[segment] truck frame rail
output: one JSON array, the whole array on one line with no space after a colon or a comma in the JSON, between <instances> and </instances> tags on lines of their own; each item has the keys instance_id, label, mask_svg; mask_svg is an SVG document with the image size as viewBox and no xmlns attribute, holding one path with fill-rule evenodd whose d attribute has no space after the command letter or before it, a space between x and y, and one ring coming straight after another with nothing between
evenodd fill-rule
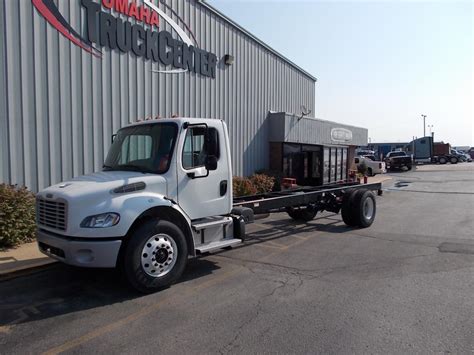
<instances>
[{"instance_id":1,"label":"truck frame rail","mask_svg":"<svg viewBox=\"0 0 474 355\"><path fill-rule=\"evenodd\" d=\"M355 190L364 189L372 191L377 191L381 195L382 183L361 184L354 182L343 183L314 187L305 187L297 189L287 190L234 198L233 207L246 207L252 209L255 214L261 214L284 211L290 207L296 207L312 205L319 205L320 209L332 210L331 204L345 193Z\"/></svg>"}]
</instances>

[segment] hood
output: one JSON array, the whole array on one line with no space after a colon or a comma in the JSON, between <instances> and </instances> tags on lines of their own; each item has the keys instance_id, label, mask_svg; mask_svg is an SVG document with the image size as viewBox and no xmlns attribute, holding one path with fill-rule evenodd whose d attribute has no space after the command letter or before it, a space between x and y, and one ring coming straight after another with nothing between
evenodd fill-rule
<instances>
[{"instance_id":1,"label":"hood","mask_svg":"<svg viewBox=\"0 0 474 355\"><path fill-rule=\"evenodd\" d=\"M108 198L115 194L113 190L125 185L142 182L146 183L145 191L166 195L167 191L166 179L159 175L130 171L104 171L81 176L75 178L49 187L41 191L39 195L50 195L46 197L52 198L79 199L77 200L90 199L92 203L94 200L103 199L106 194Z\"/></svg>"},{"instance_id":2,"label":"hood","mask_svg":"<svg viewBox=\"0 0 474 355\"><path fill-rule=\"evenodd\" d=\"M49 187L36 194L38 198L48 201L57 201L66 202L65 213L50 206L43 207L44 218L52 220L52 224L65 220L65 229L46 224L40 224L41 228L57 233L59 232L68 236L97 237L124 236L128 230L129 224L120 222L114 227L93 230L93 234L80 227L80 223L88 216L109 212L119 212L124 221L130 221L129 215L134 215L137 209L142 207L139 202L143 200L142 196L146 196L147 206L151 206L153 201L149 196L167 196L167 181L163 176L130 171L105 171L82 176ZM142 183L138 190L134 188L124 190L130 192L113 192L118 188L135 183Z\"/></svg>"}]
</instances>

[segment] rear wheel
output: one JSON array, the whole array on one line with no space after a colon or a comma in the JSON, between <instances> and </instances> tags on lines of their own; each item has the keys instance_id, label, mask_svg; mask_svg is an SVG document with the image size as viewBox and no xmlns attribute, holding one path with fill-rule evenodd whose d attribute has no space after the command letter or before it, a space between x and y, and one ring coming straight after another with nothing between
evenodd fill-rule
<instances>
[{"instance_id":1,"label":"rear wheel","mask_svg":"<svg viewBox=\"0 0 474 355\"><path fill-rule=\"evenodd\" d=\"M368 171L368 176L374 176L372 168L368 168L367 173Z\"/></svg>"},{"instance_id":2,"label":"rear wheel","mask_svg":"<svg viewBox=\"0 0 474 355\"><path fill-rule=\"evenodd\" d=\"M130 236L130 240L125 250L123 266L126 278L132 287L141 292L146 293L150 293L170 285L180 277L184 270L187 260L188 255L186 239L182 231L174 224L170 222L162 220L151 220L146 222L142 225Z\"/></svg>"},{"instance_id":3,"label":"rear wheel","mask_svg":"<svg viewBox=\"0 0 474 355\"><path fill-rule=\"evenodd\" d=\"M347 226L355 226L356 224L353 214L353 201L355 197L359 190L355 190L344 194L343 199L341 210L341 215L344 222Z\"/></svg>"},{"instance_id":4,"label":"rear wheel","mask_svg":"<svg viewBox=\"0 0 474 355\"><path fill-rule=\"evenodd\" d=\"M353 212L353 218L356 225L363 228L367 228L372 224L375 219L376 211L376 203L374 194L371 191L363 189L365 190L359 190L355 196L353 202L354 209Z\"/></svg>"},{"instance_id":5,"label":"rear wheel","mask_svg":"<svg viewBox=\"0 0 474 355\"><path fill-rule=\"evenodd\" d=\"M307 207L296 208L290 207L286 210L289 216L293 219L297 221L307 222L311 221L315 217L317 213L316 209L310 206L305 206Z\"/></svg>"},{"instance_id":6,"label":"rear wheel","mask_svg":"<svg viewBox=\"0 0 474 355\"><path fill-rule=\"evenodd\" d=\"M446 164L447 163L447 159L444 157L440 157L439 159L439 163L442 164Z\"/></svg>"},{"instance_id":7,"label":"rear wheel","mask_svg":"<svg viewBox=\"0 0 474 355\"><path fill-rule=\"evenodd\" d=\"M341 211L342 217L346 225L351 226L358 226L364 228L369 227L375 219L376 209L376 203L374 194L371 191L364 189L354 191L350 194L345 195L343 199L343 203Z\"/></svg>"},{"instance_id":8,"label":"rear wheel","mask_svg":"<svg viewBox=\"0 0 474 355\"><path fill-rule=\"evenodd\" d=\"M450 159L450 163L453 164L457 164L458 162L458 158L456 157L451 157Z\"/></svg>"}]
</instances>

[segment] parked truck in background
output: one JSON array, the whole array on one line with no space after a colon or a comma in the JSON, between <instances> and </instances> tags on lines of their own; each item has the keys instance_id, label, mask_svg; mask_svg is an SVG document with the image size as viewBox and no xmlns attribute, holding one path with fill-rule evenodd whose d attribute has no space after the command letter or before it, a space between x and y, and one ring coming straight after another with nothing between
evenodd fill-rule
<instances>
[{"instance_id":1,"label":"parked truck in background","mask_svg":"<svg viewBox=\"0 0 474 355\"><path fill-rule=\"evenodd\" d=\"M382 174L386 173L386 166L385 162L379 161L376 159L375 155L364 155L362 156L358 156L354 158L354 163L358 168L361 164L365 164L367 168L367 175L369 176L373 176L377 174Z\"/></svg>"},{"instance_id":2,"label":"parked truck in background","mask_svg":"<svg viewBox=\"0 0 474 355\"><path fill-rule=\"evenodd\" d=\"M402 151L394 151L387 153L387 154L385 158L385 162L387 170L400 169L406 168L407 170L411 170L412 168L412 158L404 152Z\"/></svg>"},{"instance_id":3,"label":"parked truck in background","mask_svg":"<svg viewBox=\"0 0 474 355\"><path fill-rule=\"evenodd\" d=\"M375 219L376 209L375 191L381 191L381 184L360 184L353 182L276 192L233 199L230 145L225 121L214 119L178 118L146 121L120 129L114 138L103 167L103 171L79 177L47 188L37 194L37 208L38 246L43 253L65 263L81 267L119 267L130 284L140 292L153 292L176 281L183 272L189 257L242 243L246 239L245 226L253 221L255 214L286 211L292 219L309 222L320 211L341 212L343 221L350 226L369 227Z\"/></svg>"},{"instance_id":4,"label":"parked truck in background","mask_svg":"<svg viewBox=\"0 0 474 355\"><path fill-rule=\"evenodd\" d=\"M460 161L459 157L452 153L451 145L448 143L438 142L434 142L433 145L433 154L430 161L434 163L445 164L449 162L452 164L456 164Z\"/></svg>"}]
</instances>

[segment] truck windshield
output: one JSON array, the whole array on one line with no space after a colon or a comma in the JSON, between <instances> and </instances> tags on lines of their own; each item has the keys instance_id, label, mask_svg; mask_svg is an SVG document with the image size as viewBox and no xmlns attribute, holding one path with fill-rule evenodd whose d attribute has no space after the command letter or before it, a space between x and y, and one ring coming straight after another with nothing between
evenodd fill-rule
<instances>
[{"instance_id":1,"label":"truck windshield","mask_svg":"<svg viewBox=\"0 0 474 355\"><path fill-rule=\"evenodd\" d=\"M157 123L153 124L146 124L129 127L119 130L108 153L104 166L104 171L136 171L162 174L168 170L172 155L177 133L177 125L173 123Z\"/></svg>"}]
</instances>

